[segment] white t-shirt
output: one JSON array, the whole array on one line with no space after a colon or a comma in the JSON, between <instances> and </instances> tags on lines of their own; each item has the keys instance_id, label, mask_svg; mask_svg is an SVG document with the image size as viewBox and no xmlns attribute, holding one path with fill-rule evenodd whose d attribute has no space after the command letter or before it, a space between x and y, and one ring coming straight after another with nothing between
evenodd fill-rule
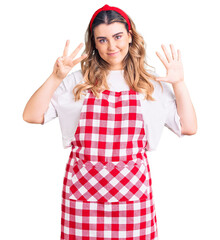
<instances>
[{"instance_id":1,"label":"white t-shirt","mask_svg":"<svg viewBox=\"0 0 220 240\"><path fill-rule=\"evenodd\" d=\"M144 95L140 92L141 107L144 121L145 131L147 136L148 144L146 148L147 151L151 151L156 150L158 144L164 127L165 126L175 133L179 138L184 136L181 132L180 118L177 112L176 103L176 99L172 89L169 85L169 83L161 82L163 87L163 93L158 81L149 80L154 84L154 91L152 95L157 101L144 100ZM71 142L73 139L79 120L84 98L86 96L82 95L79 101L74 101L74 95L72 91L75 85L83 82L83 76L81 70L79 70L68 74L55 91L52 97L48 108L44 115L44 121L42 125L57 117L58 117L62 134L63 146L65 148L71 147ZM123 74L124 70L112 70L107 77L107 83L111 91L121 92L119 91L129 90L129 87L125 81Z\"/></svg>"}]
</instances>

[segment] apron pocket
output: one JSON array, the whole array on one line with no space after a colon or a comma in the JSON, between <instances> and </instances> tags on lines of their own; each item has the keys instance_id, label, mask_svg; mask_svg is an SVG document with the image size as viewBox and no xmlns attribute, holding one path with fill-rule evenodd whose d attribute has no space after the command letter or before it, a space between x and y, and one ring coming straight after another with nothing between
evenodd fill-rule
<instances>
[{"instance_id":1,"label":"apron pocket","mask_svg":"<svg viewBox=\"0 0 220 240\"><path fill-rule=\"evenodd\" d=\"M114 202L143 200L148 198L148 192L149 182L147 168L143 161L139 164L132 160L126 164L119 162L116 163L112 162L105 164L100 162L94 163L89 162L83 165L81 161L77 161L72 168L71 182L70 191L70 195L69 199L75 200L103 202Z\"/></svg>"}]
</instances>

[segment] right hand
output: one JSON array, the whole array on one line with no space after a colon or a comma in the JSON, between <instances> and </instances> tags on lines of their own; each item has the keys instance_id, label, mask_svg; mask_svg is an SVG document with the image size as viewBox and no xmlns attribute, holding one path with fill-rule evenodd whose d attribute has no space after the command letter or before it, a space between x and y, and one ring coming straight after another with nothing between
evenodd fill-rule
<instances>
[{"instance_id":1,"label":"right hand","mask_svg":"<svg viewBox=\"0 0 220 240\"><path fill-rule=\"evenodd\" d=\"M84 55L78 58L74 59L80 50L83 46L83 43L80 43L76 49L74 50L70 56L67 56L68 52L68 49L70 41L71 40L67 40L66 43L63 53L63 56L58 58L54 64L53 73L57 78L63 80L68 74L74 66L87 57L87 54Z\"/></svg>"}]
</instances>

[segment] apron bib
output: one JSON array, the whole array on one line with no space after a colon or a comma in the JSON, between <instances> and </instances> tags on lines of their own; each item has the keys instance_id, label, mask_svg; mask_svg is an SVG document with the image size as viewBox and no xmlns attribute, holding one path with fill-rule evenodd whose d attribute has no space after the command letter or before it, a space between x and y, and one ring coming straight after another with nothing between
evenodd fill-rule
<instances>
[{"instance_id":1,"label":"apron bib","mask_svg":"<svg viewBox=\"0 0 220 240\"><path fill-rule=\"evenodd\" d=\"M147 145L146 135L145 134L143 117L141 111L141 104L138 93L131 89L126 91L117 92L105 90L100 94L100 98L96 98L93 94L91 90L88 90L84 100L78 125L73 139L71 143L72 147L69 159L71 179L71 184L69 187L69 200L76 200L102 202L114 202L144 200L149 198L150 184L150 172L145 149Z\"/></svg>"}]
</instances>

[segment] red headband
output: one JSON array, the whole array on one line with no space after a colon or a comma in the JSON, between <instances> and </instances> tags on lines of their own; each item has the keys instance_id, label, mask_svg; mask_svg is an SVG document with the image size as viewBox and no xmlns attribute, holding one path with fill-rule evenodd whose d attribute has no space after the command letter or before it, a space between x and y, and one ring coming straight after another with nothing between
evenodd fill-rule
<instances>
[{"instance_id":1,"label":"red headband","mask_svg":"<svg viewBox=\"0 0 220 240\"><path fill-rule=\"evenodd\" d=\"M93 15L90 22L90 30L92 30L92 25L94 20L98 14L99 13L102 11L112 10L117 12L124 17L124 18L127 22L128 26L128 29L131 30L131 25L128 17L126 13L120 9L115 7L112 7L108 5L104 5L104 6L96 11Z\"/></svg>"}]
</instances>

